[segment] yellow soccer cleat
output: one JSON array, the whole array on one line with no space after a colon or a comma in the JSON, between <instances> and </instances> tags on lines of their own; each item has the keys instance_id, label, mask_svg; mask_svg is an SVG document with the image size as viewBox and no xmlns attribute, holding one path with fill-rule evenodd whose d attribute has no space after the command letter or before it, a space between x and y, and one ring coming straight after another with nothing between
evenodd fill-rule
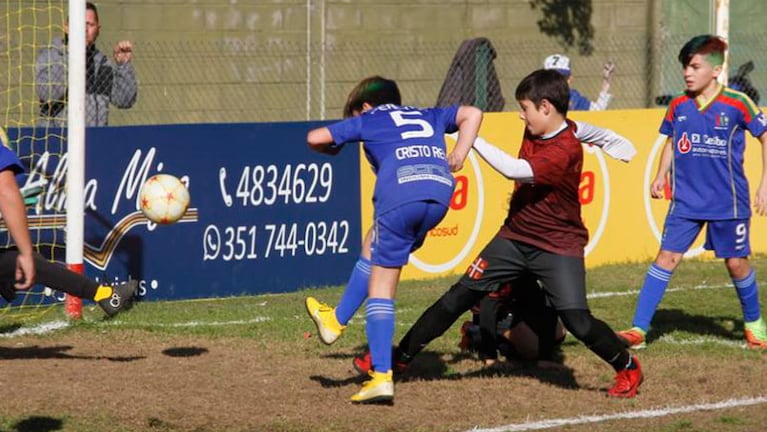
<instances>
[{"instance_id":1,"label":"yellow soccer cleat","mask_svg":"<svg viewBox=\"0 0 767 432\"><path fill-rule=\"evenodd\" d=\"M360 391L355 394L351 397L351 402L355 404L392 404L394 395L393 374L390 369L387 373L382 373L371 371L369 373L371 380L365 382Z\"/></svg>"},{"instance_id":2,"label":"yellow soccer cleat","mask_svg":"<svg viewBox=\"0 0 767 432\"><path fill-rule=\"evenodd\" d=\"M306 310L314 322L317 328L319 337L324 344L330 345L336 341L341 335L345 327L339 323L335 315L335 310L326 304L320 302L316 299L312 297L306 297L305 302Z\"/></svg>"}]
</instances>

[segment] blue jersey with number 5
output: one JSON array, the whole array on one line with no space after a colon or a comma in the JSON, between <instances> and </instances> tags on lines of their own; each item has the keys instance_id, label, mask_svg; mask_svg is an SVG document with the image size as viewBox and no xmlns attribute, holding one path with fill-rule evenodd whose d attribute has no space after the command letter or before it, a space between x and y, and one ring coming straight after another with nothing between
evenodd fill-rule
<instances>
[{"instance_id":1,"label":"blue jersey with number 5","mask_svg":"<svg viewBox=\"0 0 767 432\"><path fill-rule=\"evenodd\" d=\"M373 199L376 214L381 214L407 202L430 200L449 206L455 183L447 162L447 155L444 134L457 132L456 117L459 106L441 108L419 109L414 107L393 105L381 105L360 115L328 126L335 143L362 142L367 157L377 177Z\"/></svg>"}]
</instances>

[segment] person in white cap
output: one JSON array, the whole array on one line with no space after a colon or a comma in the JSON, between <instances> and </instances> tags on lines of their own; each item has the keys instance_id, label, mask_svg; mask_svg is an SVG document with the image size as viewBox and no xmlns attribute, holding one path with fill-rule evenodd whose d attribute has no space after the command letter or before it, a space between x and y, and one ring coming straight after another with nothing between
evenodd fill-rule
<instances>
[{"instance_id":1,"label":"person in white cap","mask_svg":"<svg viewBox=\"0 0 767 432\"><path fill-rule=\"evenodd\" d=\"M554 54L547 57L544 62L544 69L552 69L557 71L566 77L570 88L570 95L569 110L592 111L605 110L610 102L612 96L609 92L611 81L611 77L615 67L611 61L604 64L602 75L603 79L600 93L596 101L591 101L576 90L572 88L572 81L570 63L569 57L561 54Z\"/></svg>"}]
</instances>

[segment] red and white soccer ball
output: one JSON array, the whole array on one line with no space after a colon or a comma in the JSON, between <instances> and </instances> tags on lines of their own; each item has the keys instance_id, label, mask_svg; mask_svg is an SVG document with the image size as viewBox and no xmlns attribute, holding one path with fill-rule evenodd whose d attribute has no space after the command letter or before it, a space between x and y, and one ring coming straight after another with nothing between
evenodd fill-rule
<instances>
[{"instance_id":1,"label":"red and white soccer ball","mask_svg":"<svg viewBox=\"0 0 767 432\"><path fill-rule=\"evenodd\" d=\"M175 222L182 218L188 208L190 201L190 196L188 191L184 184L176 177L168 174L157 174L147 179L143 185L139 193L140 199L140 207L143 214L150 220L158 224L170 224Z\"/></svg>"}]
</instances>

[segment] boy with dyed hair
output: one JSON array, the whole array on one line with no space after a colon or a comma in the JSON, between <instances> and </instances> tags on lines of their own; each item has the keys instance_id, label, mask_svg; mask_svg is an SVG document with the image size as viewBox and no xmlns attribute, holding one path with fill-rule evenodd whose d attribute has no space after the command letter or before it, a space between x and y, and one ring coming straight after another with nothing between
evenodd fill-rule
<instances>
[{"instance_id":1,"label":"boy with dyed hair","mask_svg":"<svg viewBox=\"0 0 767 432\"><path fill-rule=\"evenodd\" d=\"M763 172L755 196L754 208L759 215L767 215L767 119L747 95L719 84L717 79L722 72L727 43L714 35L700 35L687 42L678 54L686 87L685 92L672 100L660 128L660 133L668 136L650 192L653 198L662 198L669 180L672 194L658 255L648 270L639 297L631 329L618 333L628 346L636 349L645 347L645 336L675 268L705 225L706 233L705 249L713 250L716 256L723 259L737 292L745 321L745 336L747 348L767 350L767 330L761 316L756 276L749 262L750 248L749 234L751 213L748 182L744 173L745 129L762 143Z\"/></svg>"},{"instance_id":2,"label":"boy with dyed hair","mask_svg":"<svg viewBox=\"0 0 767 432\"><path fill-rule=\"evenodd\" d=\"M370 379L350 400L354 403L392 403L394 395L391 350L394 327L394 298L402 267L407 264L410 253L421 247L429 230L438 225L447 212L455 187L455 179L450 172L461 169L479 129L483 115L477 107L453 105L449 107L421 109L402 105L399 89L394 81L378 76L363 79L351 92L344 109L345 120L310 131L307 136L308 146L321 153L336 154L345 143L362 143L367 158L376 174L376 183L373 197L374 211L374 226L366 237L365 251L369 251L369 261L361 264L370 269L348 291L354 291L354 305L358 306L366 292L366 331L374 370L370 371ZM310 297L306 299L306 307L325 343L332 343L342 330L331 331L340 326L332 309ZM447 152L444 134L458 132L458 141L453 151Z\"/></svg>"}]
</instances>

